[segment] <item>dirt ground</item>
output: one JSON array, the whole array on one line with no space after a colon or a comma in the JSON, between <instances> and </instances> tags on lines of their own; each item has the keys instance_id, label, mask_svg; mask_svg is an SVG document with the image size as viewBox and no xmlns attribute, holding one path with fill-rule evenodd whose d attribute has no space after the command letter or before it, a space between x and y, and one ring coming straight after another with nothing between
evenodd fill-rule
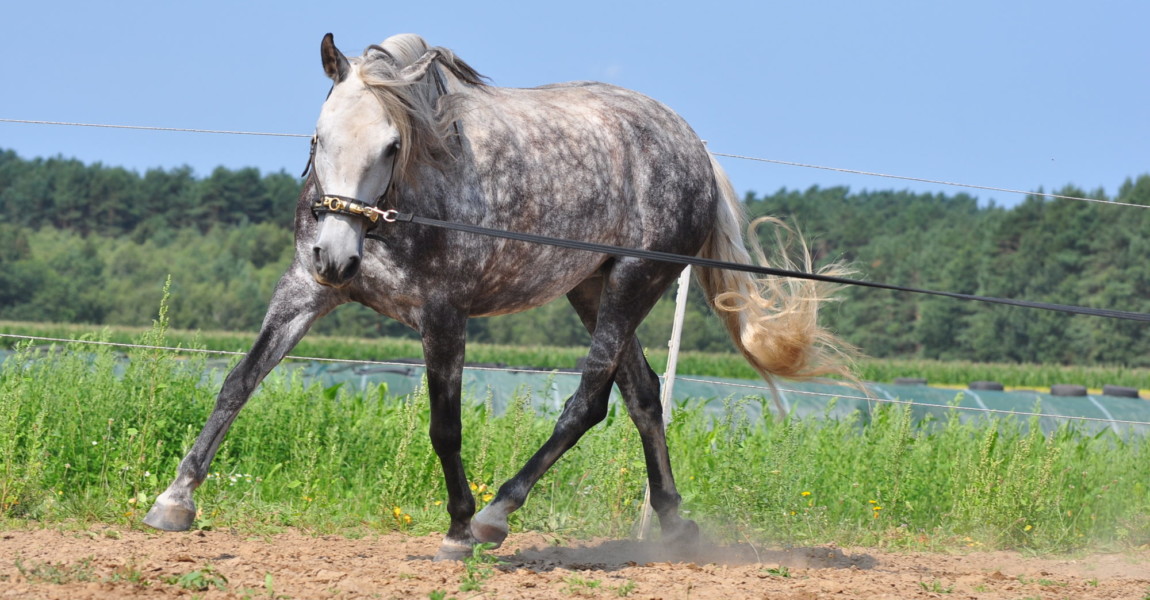
<instances>
[{"instance_id":1,"label":"dirt ground","mask_svg":"<svg viewBox=\"0 0 1150 600\"><path fill-rule=\"evenodd\" d=\"M678 556L655 543L610 540L558 545L542 534L513 534L503 547L491 553L502 562L492 566L431 562L440 538L393 534L355 539L290 532L257 538L224 531L161 533L95 527L87 531L30 530L0 531L0 598L96 599L162 597L189 598L530 598L535 599L606 598L727 600L746 598L801 600L829 598L1130 599L1150 599L1150 551L1069 558L1039 558L1006 552L958 554L892 553L862 548L814 547L783 549L702 545L689 556Z\"/></svg>"}]
</instances>

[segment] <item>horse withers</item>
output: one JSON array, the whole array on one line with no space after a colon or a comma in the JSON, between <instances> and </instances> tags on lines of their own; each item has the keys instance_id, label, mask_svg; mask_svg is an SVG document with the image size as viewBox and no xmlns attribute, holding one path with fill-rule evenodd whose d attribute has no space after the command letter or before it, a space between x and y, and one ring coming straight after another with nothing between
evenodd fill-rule
<instances>
[{"instance_id":1,"label":"horse withers","mask_svg":"<svg viewBox=\"0 0 1150 600\"><path fill-rule=\"evenodd\" d=\"M510 231L748 263L739 201L725 174L690 127L667 106L638 93L603 83L575 82L526 89L496 88L451 52L411 34L396 35L350 59L341 53L329 33L320 44L323 69L333 83L317 122L310 173L296 206L295 260L278 283L254 346L226 377L215 406L170 486L159 496L143 521L163 530L188 530L196 515L192 492L203 482L224 434L260 382L320 317L343 303L359 302L420 332L430 399L430 438L444 471L450 525L436 558L462 558L479 542L501 543L508 534L508 515L523 504L535 483L588 429L606 417L612 384L617 384L641 438L654 507L665 543L688 543L698 536L696 523L682 518L664 434L658 379L643 354L635 329L681 270L679 265L483 236L378 218L380 211L401 210L425 217ZM461 383L468 318L505 314L538 306L565 294L592 337L578 389L566 403L549 439L477 515L461 455ZM739 350L766 380L846 373L838 340L817 324L818 305L828 297L822 283L774 278L757 279L743 272L700 269L697 278Z\"/></svg>"}]
</instances>

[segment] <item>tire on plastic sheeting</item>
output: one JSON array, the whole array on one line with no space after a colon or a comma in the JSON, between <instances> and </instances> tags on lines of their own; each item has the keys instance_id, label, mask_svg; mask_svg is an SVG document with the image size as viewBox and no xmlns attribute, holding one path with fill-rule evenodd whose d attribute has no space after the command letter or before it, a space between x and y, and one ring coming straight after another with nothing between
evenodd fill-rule
<instances>
[{"instance_id":1,"label":"tire on plastic sheeting","mask_svg":"<svg viewBox=\"0 0 1150 600\"><path fill-rule=\"evenodd\" d=\"M1103 395L1116 397L1135 398L1140 398L1139 390L1137 388L1121 386L1107 384L1103 386L1102 391Z\"/></svg>"},{"instance_id":2,"label":"tire on plastic sheeting","mask_svg":"<svg viewBox=\"0 0 1150 600\"><path fill-rule=\"evenodd\" d=\"M1051 386L1050 394L1054 396L1073 397L1083 397L1087 395L1087 389L1085 386L1076 384L1056 384Z\"/></svg>"},{"instance_id":3,"label":"tire on plastic sheeting","mask_svg":"<svg viewBox=\"0 0 1150 600\"><path fill-rule=\"evenodd\" d=\"M893 380L894 385L927 385L927 378L907 377L898 377Z\"/></svg>"},{"instance_id":4,"label":"tire on plastic sheeting","mask_svg":"<svg viewBox=\"0 0 1150 600\"><path fill-rule=\"evenodd\" d=\"M973 381L968 385L968 389L979 391L1004 391L1004 387L1002 383L995 381Z\"/></svg>"}]
</instances>

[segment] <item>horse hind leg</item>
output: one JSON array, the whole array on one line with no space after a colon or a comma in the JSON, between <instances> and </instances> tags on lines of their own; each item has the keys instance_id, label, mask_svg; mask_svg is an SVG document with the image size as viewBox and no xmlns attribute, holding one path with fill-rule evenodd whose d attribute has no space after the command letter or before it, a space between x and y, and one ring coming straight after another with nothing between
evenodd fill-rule
<instances>
[{"instance_id":1,"label":"horse hind leg","mask_svg":"<svg viewBox=\"0 0 1150 600\"><path fill-rule=\"evenodd\" d=\"M687 544L694 543L698 537L698 527L693 521L681 518L678 511L682 499L677 491L668 451L658 377L643 354L641 342L633 335L619 367L616 377L630 416L640 435L651 493L651 504L659 518L663 538L666 542ZM600 295L596 281L592 280L573 291L567 296L589 332L595 330Z\"/></svg>"},{"instance_id":2,"label":"horse hind leg","mask_svg":"<svg viewBox=\"0 0 1150 600\"><path fill-rule=\"evenodd\" d=\"M471 532L477 542L500 545L509 533L508 516L522 506L534 485L559 458L579 440L586 431L606 417L608 400L613 381L617 354L610 339L593 343L577 390L567 401L550 437L519 471L516 475L501 486L492 502L483 508L471 521Z\"/></svg>"},{"instance_id":3,"label":"horse hind leg","mask_svg":"<svg viewBox=\"0 0 1150 600\"><path fill-rule=\"evenodd\" d=\"M677 511L679 497L675 489L662 431L661 408L658 402L658 379L646 364L634 334L638 325L678 273L678 269L662 264L624 258L615 263L605 280L598 277L587 280L567 295L592 335L592 342L578 390L568 401L551 437L514 477L501 486L494 500L472 519L472 533L479 542L501 543L508 533L508 515L520 507L536 482L588 429L605 418L610 391L617 378L625 394L632 417L639 428L649 469L654 465L658 490L656 504L666 536L689 537L698 529L692 522L680 519Z\"/></svg>"},{"instance_id":4,"label":"horse hind leg","mask_svg":"<svg viewBox=\"0 0 1150 600\"><path fill-rule=\"evenodd\" d=\"M681 497L677 490L671 466L666 436L658 376L654 373L642 353L641 346L636 337L628 350L629 359L621 367L616 379L622 392L630 418L638 430L643 449L650 490L650 504L658 516L663 542L674 544L693 544L698 540L699 529L695 522L681 517L679 513Z\"/></svg>"}]
</instances>

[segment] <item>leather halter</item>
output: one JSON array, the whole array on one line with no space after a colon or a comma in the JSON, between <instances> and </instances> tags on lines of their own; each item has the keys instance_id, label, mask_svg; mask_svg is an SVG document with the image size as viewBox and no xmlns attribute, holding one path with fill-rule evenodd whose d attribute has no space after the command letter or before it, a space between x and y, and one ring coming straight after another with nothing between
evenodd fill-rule
<instances>
[{"instance_id":1,"label":"leather halter","mask_svg":"<svg viewBox=\"0 0 1150 600\"><path fill-rule=\"evenodd\" d=\"M382 212L374 207L363 204L352 198L336 195L322 195L312 206L312 212L318 219L318 214L322 212L330 212L362 217L366 219L375 224L380 218Z\"/></svg>"},{"instance_id":2,"label":"leather halter","mask_svg":"<svg viewBox=\"0 0 1150 600\"><path fill-rule=\"evenodd\" d=\"M320 213L335 213L365 218L375 225L382 217L386 222L388 211L383 211L375 207L386 197L393 187L395 163L394 159L392 166L392 176L385 191L376 199L375 206L351 197L324 193L318 177L314 162L316 152L317 138L313 135L311 142L309 159L302 176L306 178L310 171L315 176L315 184L321 196L311 206L312 213L318 220Z\"/></svg>"}]
</instances>

